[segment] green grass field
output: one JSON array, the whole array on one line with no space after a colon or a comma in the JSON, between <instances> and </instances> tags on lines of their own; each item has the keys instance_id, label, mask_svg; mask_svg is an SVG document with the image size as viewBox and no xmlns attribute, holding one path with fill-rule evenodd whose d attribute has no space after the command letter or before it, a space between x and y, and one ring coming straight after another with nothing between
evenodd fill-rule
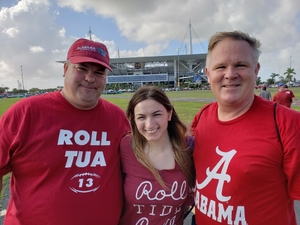
<instances>
[{"instance_id":1,"label":"green grass field","mask_svg":"<svg viewBox=\"0 0 300 225\"><path fill-rule=\"evenodd\" d=\"M194 116L199 110L202 106L216 100L215 99L211 90L199 90L195 91L178 91L166 92L172 103L175 109L181 120L188 124L191 123ZM122 93L124 94L110 95L103 95L102 97L115 104L119 106L125 111L129 100L134 93ZM291 88L295 95L298 100L300 100L300 88ZM278 88L271 88L267 90L269 90L272 96L278 92ZM292 108L300 112L300 103L296 104L292 104ZM259 89L255 90L255 94L259 95L260 91Z\"/></svg>"},{"instance_id":2,"label":"green grass field","mask_svg":"<svg viewBox=\"0 0 300 225\"><path fill-rule=\"evenodd\" d=\"M166 92L172 103L177 113L182 120L183 121L188 124L191 123L194 116L199 110L204 105L211 102L215 99L211 91L212 90L198 90L194 91L178 91ZM108 95L102 95L102 98L106 99L111 102L119 106L124 110L126 110L129 100L134 93L122 93L124 94ZM22 99L13 98L11 99L0 99L0 116L13 104ZM300 92L300 88L291 88L295 95L298 100L300 100ZM300 102L297 104L293 104L292 108L300 112ZM278 91L277 88L269 88L268 90L271 92L272 96ZM259 89L254 92L259 95L260 91Z\"/></svg>"}]
</instances>

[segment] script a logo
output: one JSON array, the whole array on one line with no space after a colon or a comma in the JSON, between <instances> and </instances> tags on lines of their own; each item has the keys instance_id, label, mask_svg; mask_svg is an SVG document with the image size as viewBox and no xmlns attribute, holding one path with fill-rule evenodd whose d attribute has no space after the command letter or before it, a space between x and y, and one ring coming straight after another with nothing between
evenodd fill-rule
<instances>
[{"instance_id":1,"label":"script a logo","mask_svg":"<svg viewBox=\"0 0 300 225\"><path fill-rule=\"evenodd\" d=\"M225 180L228 183L231 179L230 175L227 174L228 165L237 151L235 150L234 149L228 152L223 152L219 150L218 145L216 148L216 153L222 157L215 167L210 171L210 167L206 169L206 173L207 177L206 178L202 183L198 183L198 180L196 184L197 189L202 189L207 185L208 185L211 180L214 179L218 180L218 184L216 190L216 195L219 201L225 202L226 201L230 200L231 196L223 196L222 192ZM218 171L222 171L219 174Z\"/></svg>"}]
</instances>

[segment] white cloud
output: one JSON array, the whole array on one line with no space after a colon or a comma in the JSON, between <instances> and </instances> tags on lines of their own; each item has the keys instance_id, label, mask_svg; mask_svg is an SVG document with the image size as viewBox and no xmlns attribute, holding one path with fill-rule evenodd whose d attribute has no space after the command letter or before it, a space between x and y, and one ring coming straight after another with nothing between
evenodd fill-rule
<instances>
[{"instance_id":1,"label":"white cloud","mask_svg":"<svg viewBox=\"0 0 300 225\"><path fill-rule=\"evenodd\" d=\"M63 28L59 30L59 34L61 37L65 37L66 32L65 28Z\"/></svg>"},{"instance_id":2,"label":"white cloud","mask_svg":"<svg viewBox=\"0 0 300 225\"><path fill-rule=\"evenodd\" d=\"M13 72L9 67L4 61L0 61L0 72L1 70L0 76L5 77L3 76L7 73L9 73Z\"/></svg>"},{"instance_id":3,"label":"white cloud","mask_svg":"<svg viewBox=\"0 0 300 225\"><path fill-rule=\"evenodd\" d=\"M36 87L45 88L51 88L62 84L61 80L52 78L58 77L62 73L60 69L49 64L49 62L54 62L60 58L65 58L64 50L54 54L52 52L59 49L65 49L69 45L62 35L64 30L55 23L55 18L49 11L49 1L43 1L23 0L12 6L10 8L6 7L1 8L0 15L0 27L4 32L0 32L0 40L4 40L4 44L1 44L0 59L4 65L6 65L7 70L1 73L1 78L0 82L12 89L17 87L17 80L21 80L20 66L22 65L25 83L26 81L28 88ZM44 71L43 78L39 71ZM8 35L15 38L7 38Z\"/></svg>"},{"instance_id":4,"label":"white cloud","mask_svg":"<svg viewBox=\"0 0 300 225\"><path fill-rule=\"evenodd\" d=\"M7 28L6 30L5 28L2 32L13 38L17 36L16 35L20 32L17 28Z\"/></svg>"},{"instance_id":5,"label":"white cloud","mask_svg":"<svg viewBox=\"0 0 300 225\"><path fill-rule=\"evenodd\" d=\"M38 46L29 46L29 51L32 53L37 53L44 52L44 49L42 47Z\"/></svg>"},{"instance_id":6,"label":"white cloud","mask_svg":"<svg viewBox=\"0 0 300 225\"><path fill-rule=\"evenodd\" d=\"M54 10L54 12L53 13L57 15L61 15L60 14L58 10Z\"/></svg>"},{"instance_id":7,"label":"white cloud","mask_svg":"<svg viewBox=\"0 0 300 225\"><path fill-rule=\"evenodd\" d=\"M57 49L51 51L53 52L51 53L56 54L61 52Z\"/></svg>"}]
</instances>

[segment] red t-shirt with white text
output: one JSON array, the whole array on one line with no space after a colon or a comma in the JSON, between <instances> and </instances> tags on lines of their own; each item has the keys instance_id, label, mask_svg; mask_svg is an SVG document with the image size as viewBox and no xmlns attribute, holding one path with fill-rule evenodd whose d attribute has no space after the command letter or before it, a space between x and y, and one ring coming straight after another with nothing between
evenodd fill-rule
<instances>
[{"instance_id":1,"label":"red t-shirt with white text","mask_svg":"<svg viewBox=\"0 0 300 225\"><path fill-rule=\"evenodd\" d=\"M282 149L276 133L273 108L274 102L266 101L256 96L254 102L250 109L243 115L230 121L223 122L217 119L218 103L213 103L204 110L199 120L199 113L195 117L190 129L195 135L194 157L196 170L195 207L197 224L214 225L226 224L245 225L296 225L293 199L300 199L300 113L277 104L276 115L280 134L284 149Z\"/></svg>"},{"instance_id":2,"label":"red t-shirt with white text","mask_svg":"<svg viewBox=\"0 0 300 225\"><path fill-rule=\"evenodd\" d=\"M186 179L177 163L174 169L158 171L162 178L168 186L169 190L164 190L156 180L152 174L148 169L138 162L130 145L130 136L127 136L122 140L120 149L122 168L125 175L124 187L125 203L122 216L119 225L154 225L173 224L182 225L183 221L184 209L187 203L189 187Z\"/></svg>"},{"instance_id":3,"label":"red t-shirt with white text","mask_svg":"<svg viewBox=\"0 0 300 225\"><path fill-rule=\"evenodd\" d=\"M117 225L122 209L122 179L120 169L119 144L123 135L130 130L129 124L122 109L100 98L97 107L90 110L80 110L75 108L66 101L59 92L55 92L35 97L31 97L21 100L5 112L0 121L0 176L11 171L11 195L4 224L9 225L35 225L39 224L48 225L80 225L84 224L93 225Z\"/></svg>"}]
</instances>

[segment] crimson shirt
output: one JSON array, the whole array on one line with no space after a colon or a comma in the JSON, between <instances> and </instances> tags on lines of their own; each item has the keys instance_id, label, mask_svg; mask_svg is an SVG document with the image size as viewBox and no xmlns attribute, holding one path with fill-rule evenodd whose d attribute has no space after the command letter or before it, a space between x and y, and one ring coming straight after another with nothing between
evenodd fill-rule
<instances>
[{"instance_id":1,"label":"crimson shirt","mask_svg":"<svg viewBox=\"0 0 300 225\"><path fill-rule=\"evenodd\" d=\"M199 120L199 112L195 117L190 129L195 135L194 157L196 170L195 211L197 224L214 225L227 224L246 225L264 225L268 224L285 225L296 225L293 199L300 200L300 113L282 106L278 105L276 110L278 127L283 145L283 150L276 133L273 108L274 103L270 101L265 101L256 95L253 104L247 112L238 118L225 122L218 120L217 115L218 103L213 103L204 110Z\"/></svg>"},{"instance_id":2,"label":"crimson shirt","mask_svg":"<svg viewBox=\"0 0 300 225\"><path fill-rule=\"evenodd\" d=\"M281 92L276 93L273 98L273 101L278 103L279 104L283 105L289 108L291 107L292 102L292 98L290 94L288 94L284 91L279 91Z\"/></svg>"},{"instance_id":3,"label":"crimson shirt","mask_svg":"<svg viewBox=\"0 0 300 225\"><path fill-rule=\"evenodd\" d=\"M131 129L123 111L118 107L100 98L98 105L90 110L80 110L75 108L63 98L60 93L56 92L29 98L21 100L5 112L0 121L0 176L11 171L11 195L4 224L9 225L81 225L85 224L92 225L117 225L122 208L122 179L120 169L120 159L118 149L120 141L123 135Z\"/></svg>"},{"instance_id":4,"label":"crimson shirt","mask_svg":"<svg viewBox=\"0 0 300 225\"><path fill-rule=\"evenodd\" d=\"M156 180L152 173L148 169L138 162L131 147L130 142L131 136L126 136L122 141L120 150L122 166L123 171L125 176L124 187L125 203L121 219L119 225L154 225L173 224L182 225L183 223L184 208L187 206L189 189L188 182L182 172L177 162L174 169L158 171L170 190L164 190Z\"/></svg>"}]
</instances>

